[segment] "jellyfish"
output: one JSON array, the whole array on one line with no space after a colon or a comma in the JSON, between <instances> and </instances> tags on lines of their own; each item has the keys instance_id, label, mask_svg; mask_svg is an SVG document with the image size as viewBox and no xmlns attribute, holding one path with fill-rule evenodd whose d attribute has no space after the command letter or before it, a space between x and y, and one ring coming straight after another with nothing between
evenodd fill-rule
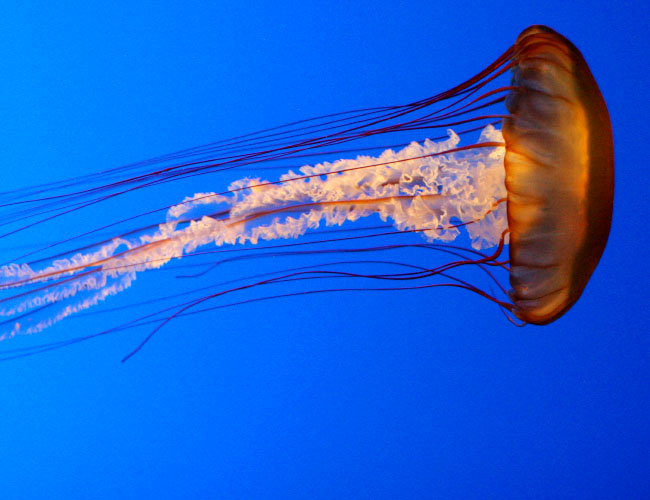
<instances>
[{"instance_id":1,"label":"jellyfish","mask_svg":"<svg viewBox=\"0 0 650 500\"><path fill-rule=\"evenodd\" d=\"M495 303L514 324L546 325L564 315L581 296L607 244L613 208L614 166L612 132L606 104L582 54L569 40L546 26L536 25L524 30L509 49L477 75L445 92L403 105L363 109L304 120L75 179L3 194L1 205L11 229L4 236L39 227L53 219L74 215L126 196L144 196L145 189L194 178L206 187L214 176L246 172L223 189L197 192L177 203L142 211L129 217L66 235L54 243L43 245L0 267L1 338L39 332L63 319L84 313L130 287L140 273L159 270L200 256L212 258L194 275L215 275L225 262L252 260L272 262L267 271L212 285L165 307L116 329L153 323L157 325L128 357L139 350L165 323L202 308L235 306L244 302L328 292L451 287L462 288ZM376 257L401 248L416 248L426 256L417 263ZM26 352L4 351L9 358L47 350L114 331L114 327L79 339L42 345ZM264 292L252 299L230 299L243 290L265 290L290 282L300 289L286 293ZM126 225L165 213L164 220L121 230ZM277 263L306 258L310 261L300 267ZM341 280L344 286L324 287L322 279ZM279 169L286 171L277 178L271 176ZM404 142L409 133L420 137Z\"/></svg>"}]
</instances>

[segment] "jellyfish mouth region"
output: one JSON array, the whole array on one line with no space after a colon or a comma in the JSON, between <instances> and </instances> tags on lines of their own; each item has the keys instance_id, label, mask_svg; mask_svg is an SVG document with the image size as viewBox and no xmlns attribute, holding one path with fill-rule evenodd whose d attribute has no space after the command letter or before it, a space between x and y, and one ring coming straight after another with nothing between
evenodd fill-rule
<instances>
[{"instance_id":1,"label":"jellyfish mouth region","mask_svg":"<svg viewBox=\"0 0 650 500\"><path fill-rule=\"evenodd\" d=\"M255 287L266 290L280 283L303 282L301 293L322 293L326 289L308 284L327 278L401 282L437 277L447 281L447 285L469 289L491 299L493 294L453 275L454 270L476 264L504 297L504 288L490 275L489 265L496 265L507 272L507 263L497 261L507 240L507 213L503 161L505 149L500 130L488 124L475 144L460 146L460 137L449 129L447 140L414 142L400 150L386 150L382 154L303 166L297 172L289 171L273 182L254 177L237 180L223 193L201 192L168 209L166 222L137 236L126 234L35 268L27 264L2 266L0 273L7 296L1 299L3 338L38 332L67 317L82 312L129 288L139 273L161 269L165 265L202 254L246 250L246 256L225 257L218 253L218 264L253 258L270 262L269 257L311 258L313 262L300 267L269 268L269 276L250 275L243 285L232 287L223 286L219 291L195 298L160 313L168 318L189 313L217 297L234 296L234 292ZM373 271L369 254L415 247L445 255L444 262L437 266L382 260L391 269L387 272ZM371 232L369 227L346 229L369 219L385 223L382 232ZM441 282L407 287L379 286L375 290L443 286ZM420 240L405 242L392 239L404 237L420 233ZM373 288L358 285L331 289L340 291ZM450 245L461 233L468 244ZM350 257L353 253L357 259L336 260L336 256ZM508 309L505 300L494 300ZM149 316L137 324L154 320Z\"/></svg>"}]
</instances>

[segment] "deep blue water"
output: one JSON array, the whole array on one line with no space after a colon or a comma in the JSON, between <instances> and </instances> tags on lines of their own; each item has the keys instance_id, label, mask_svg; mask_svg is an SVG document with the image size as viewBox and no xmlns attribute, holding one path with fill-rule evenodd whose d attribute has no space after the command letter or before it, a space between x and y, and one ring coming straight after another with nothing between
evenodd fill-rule
<instances>
[{"instance_id":1,"label":"deep blue water","mask_svg":"<svg viewBox=\"0 0 650 500\"><path fill-rule=\"evenodd\" d=\"M282 2L278 3L172 2L111 2L111 7L76 1L63 4L7 2L0 11L2 77L0 84L2 173L3 191L80 175L311 116L364 107L400 104L432 95L468 78L501 54L528 24L546 23L572 40L583 51L609 106L614 133L617 169L614 219L608 248L581 300L562 319L546 327L514 328L494 306L462 290L334 294L259 302L174 320L128 363L119 363L150 330L145 327L1 365L0 499L290 499L650 498L650 401L649 276L646 190L650 177L645 151L649 93L647 35L650 9L641 1L627 3L625 9L607 2L545 2L544 6L508 2L445 4L430 2ZM127 319L127 310L66 321L34 337L1 343L4 349L90 334ZM3 260L35 242L52 242L73 231L118 215L98 210L7 239ZM115 207L122 214L132 214L148 203L173 204L192 192L225 188L225 178L207 176L191 186L164 186ZM172 274L144 276L113 302L116 306L144 300L175 286ZM256 272L258 264L242 262L197 278L197 286Z\"/></svg>"}]
</instances>

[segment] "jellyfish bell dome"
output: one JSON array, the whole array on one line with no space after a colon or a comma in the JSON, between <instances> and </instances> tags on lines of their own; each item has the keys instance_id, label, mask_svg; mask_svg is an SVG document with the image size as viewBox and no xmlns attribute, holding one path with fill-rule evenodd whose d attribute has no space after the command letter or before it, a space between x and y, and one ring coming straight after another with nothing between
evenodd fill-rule
<instances>
[{"instance_id":1,"label":"jellyfish bell dome","mask_svg":"<svg viewBox=\"0 0 650 500\"><path fill-rule=\"evenodd\" d=\"M540 325L550 323L566 312L580 297L604 250L608 238L612 217L614 185L614 162L612 132L607 107L594 78L582 55L569 40L546 26L532 26L522 32L515 43L513 53L512 88L505 102L509 115L503 119L502 131L506 146L505 160L508 224L510 235L510 297L514 305L513 313L526 322Z\"/></svg>"}]
</instances>

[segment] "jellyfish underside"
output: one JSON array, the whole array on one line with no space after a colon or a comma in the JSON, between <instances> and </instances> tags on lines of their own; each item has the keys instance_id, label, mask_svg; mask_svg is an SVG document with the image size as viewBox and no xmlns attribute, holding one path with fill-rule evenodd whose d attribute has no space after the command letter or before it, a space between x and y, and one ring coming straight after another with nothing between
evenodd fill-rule
<instances>
[{"instance_id":1,"label":"jellyfish underside","mask_svg":"<svg viewBox=\"0 0 650 500\"><path fill-rule=\"evenodd\" d=\"M165 222L120 233L102 241L27 263L3 265L0 272L6 297L2 298L3 338L38 332L129 287L138 273L202 253L247 250L245 255L218 257L220 263L239 259L305 255L322 257L312 265L274 269L235 286L226 286L134 320L133 325L159 322L134 353L166 322L240 290L298 281L304 288L281 296L318 292L368 289L389 290L451 286L464 288L490 300L524 323L547 324L560 317L578 300L606 245L613 203L613 149L607 107L581 54L568 40L548 28L535 25L521 33L514 46L476 76L449 91L406 105L367 109L317 118L181 152L87 177L87 189L67 183L37 187L3 202L21 230L140 189L204 174L256 168L256 175L233 181L225 192L199 192L174 205L160 208L78 234L86 237L148 215L166 212ZM365 254L418 246L447 256L436 267L384 260L390 271L367 272ZM275 164L339 151L350 143L359 154L354 159L314 162L283 174L278 180L264 180L258 173ZM446 135L394 146L377 155L376 145L363 143L379 136L402 137L404 133L426 133L447 128ZM364 281L361 285L324 288L317 285L322 277ZM474 285L456 271L470 266L478 269L488 285ZM372 216L386 224L379 227L370 225L350 234L346 227ZM27 254L23 258L77 241L75 235ZM392 240L416 233L424 238L418 243ZM499 79L511 71L512 83L499 86ZM470 245L457 245L451 242L462 233ZM473 144L461 145L461 137L479 136ZM512 288L508 291L500 275L508 276ZM364 259L332 260L353 254ZM40 346L46 350L70 343ZM255 300L275 297L271 292Z\"/></svg>"}]
</instances>

